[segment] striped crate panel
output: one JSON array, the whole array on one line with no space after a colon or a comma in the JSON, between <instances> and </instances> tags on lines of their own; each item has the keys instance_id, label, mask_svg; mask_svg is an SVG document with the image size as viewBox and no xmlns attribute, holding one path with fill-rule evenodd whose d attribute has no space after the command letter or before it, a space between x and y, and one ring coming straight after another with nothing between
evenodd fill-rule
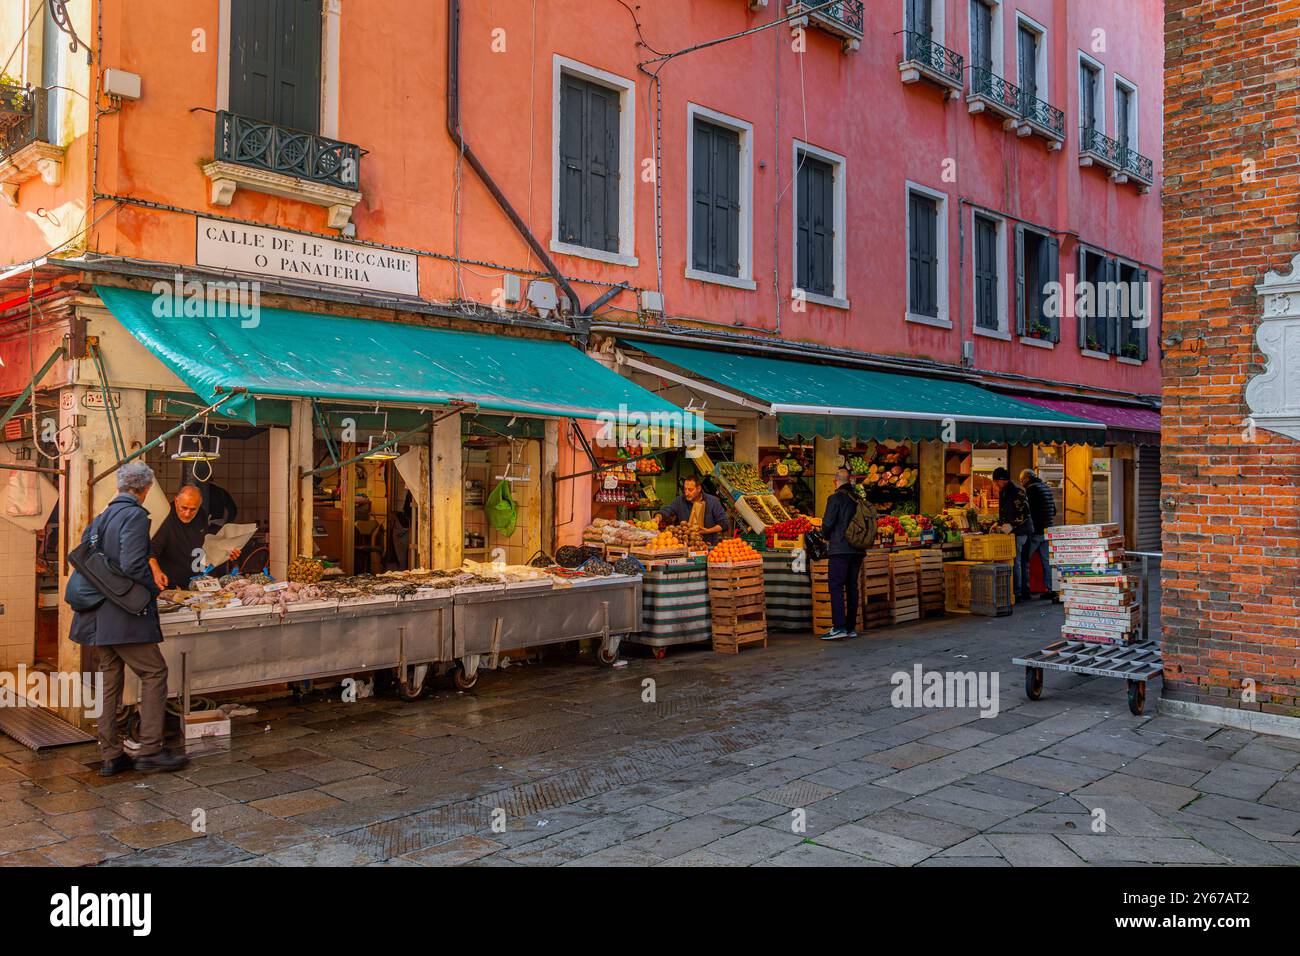
<instances>
[{"instance_id":1,"label":"striped crate panel","mask_svg":"<svg viewBox=\"0 0 1300 956\"><path fill-rule=\"evenodd\" d=\"M809 574L808 570L797 572L792 570L793 557L790 553L766 552L763 557L763 568L768 626L769 630L795 631L808 631L813 625L813 608Z\"/></svg>"},{"instance_id":2,"label":"striped crate panel","mask_svg":"<svg viewBox=\"0 0 1300 956\"><path fill-rule=\"evenodd\" d=\"M684 566L679 569L664 568L648 571L642 578L643 623L641 635L653 638L684 638L705 641L711 638L711 615L709 602L707 572L704 567Z\"/></svg>"}]
</instances>

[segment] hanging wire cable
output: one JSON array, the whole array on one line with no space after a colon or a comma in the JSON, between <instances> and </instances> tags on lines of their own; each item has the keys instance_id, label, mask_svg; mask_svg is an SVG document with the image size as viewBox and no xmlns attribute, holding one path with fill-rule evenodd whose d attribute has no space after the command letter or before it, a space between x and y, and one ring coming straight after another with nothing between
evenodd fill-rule
<instances>
[{"instance_id":1,"label":"hanging wire cable","mask_svg":"<svg viewBox=\"0 0 1300 956\"><path fill-rule=\"evenodd\" d=\"M40 0L13 49L8 56L3 67L0 67L0 76L4 75L18 50L21 48L32 26L44 8L45 0Z\"/></svg>"},{"instance_id":2,"label":"hanging wire cable","mask_svg":"<svg viewBox=\"0 0 1300 956\"><path fill-rule=\"evenodd\" d=\"M756 34L765 30L791 22L836 5L843 0L827 0L827 2L811 6L804 10L737 33L696 44L671 53L661 54L649 60L641 62L640 66L668 61L684 55Z\"/></svg>"}]
</instances>

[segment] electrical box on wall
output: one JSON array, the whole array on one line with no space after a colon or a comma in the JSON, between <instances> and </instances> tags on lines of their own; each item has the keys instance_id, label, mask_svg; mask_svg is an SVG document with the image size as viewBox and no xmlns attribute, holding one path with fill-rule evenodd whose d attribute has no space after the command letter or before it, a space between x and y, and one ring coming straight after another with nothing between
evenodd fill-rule
<instances>
[{"instance_id":1,"label":"electrical box on wall","mask_svg":"<svg viewBox=\"0 0 1300 956\"><path fill-rule=\"evenodd\" d=\"M507 273L503 275L502 290L502 299L504 303L513 305L519 303L521 298L521 280L519 276L514 274Z\"/></svg>"},{"instance_id":2,"label":"electrical box on wall","mask_svg":"<svg viewBox=\"0 0 1300 956\"><path fill-rule=\"evenodd\" d=\"M641 293L641 308L643 312L651 313L662 314L663 310L663 297L661 293L657 291L646 290Z\"/></svg>"},{"instance_id":3,"label":"electrical box on wall","mask_svg":"<svg viewBox=\"0 0 1300 956\"><path fill-rule=\"evenodd\" d=\"M109 68L104 72L103 91L106 96L129 100L138 100L141 96L141 78L138 74L114 68Z\"/></svg>"}]
</instances>

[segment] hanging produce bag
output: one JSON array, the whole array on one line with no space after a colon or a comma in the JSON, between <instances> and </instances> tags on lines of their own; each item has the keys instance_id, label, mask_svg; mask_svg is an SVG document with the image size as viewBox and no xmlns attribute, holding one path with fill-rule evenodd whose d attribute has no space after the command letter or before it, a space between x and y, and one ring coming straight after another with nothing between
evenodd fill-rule
<instances>
[{"instance_id":1,"label":"hanging produce bag","mask_svg":"<svg viewBox=\"0 0 1300 956\"><path fill-rule=\"evenodd\" d=\"M486 514L488 523L506 538L514 533L518 519L517 506L513 498L509 482L503 480L493 489L486 502Z\"/></svg>"}]
</instances>

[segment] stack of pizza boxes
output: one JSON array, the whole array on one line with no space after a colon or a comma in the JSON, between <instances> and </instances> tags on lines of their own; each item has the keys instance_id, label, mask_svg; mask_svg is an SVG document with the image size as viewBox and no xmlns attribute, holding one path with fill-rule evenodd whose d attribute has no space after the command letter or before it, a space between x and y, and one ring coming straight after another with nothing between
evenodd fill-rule
<instances>
[{"instance_id":1,"label":"stack of pizza boxes","mask_svg":"<svg viewBox=\"0 0 1300 956\"><path fill-rule=\"evenodd\" d=\"M1062 627L1062 635L1065 639L1103 644L1130 644L1139 640L1141 619L1138 575L1125 573L1123 536L1117 523L1057 526L1047 529L1051 563L1058 580L1057 589L1065 604L1065 622Z\"/></svg>"}]
</instances>

